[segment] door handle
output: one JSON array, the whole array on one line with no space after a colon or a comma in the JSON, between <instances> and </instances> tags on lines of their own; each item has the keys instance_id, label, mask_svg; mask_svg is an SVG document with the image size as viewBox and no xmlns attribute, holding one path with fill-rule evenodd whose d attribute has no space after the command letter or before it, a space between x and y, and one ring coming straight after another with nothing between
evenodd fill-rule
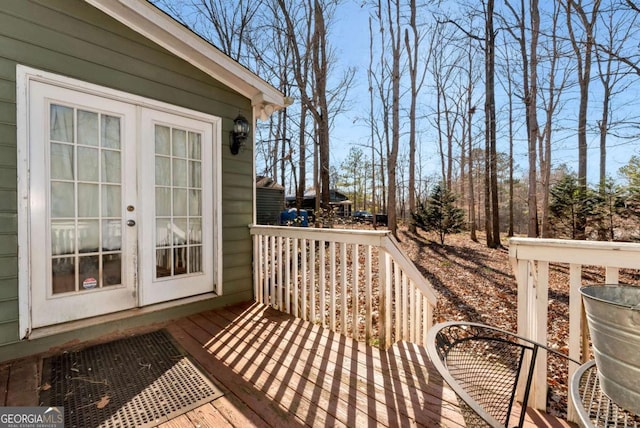
<instances>
[{"instance_id":1,"label":"door handle","mask_svg":"<svg viewBox=\"0 0 640 428\"><path fill-rule=\"evenodd\" d=\"M136 222L133 220L131 219L127 221L127 226L132 227L136 225Z\"/></svg>"}]
</instances>

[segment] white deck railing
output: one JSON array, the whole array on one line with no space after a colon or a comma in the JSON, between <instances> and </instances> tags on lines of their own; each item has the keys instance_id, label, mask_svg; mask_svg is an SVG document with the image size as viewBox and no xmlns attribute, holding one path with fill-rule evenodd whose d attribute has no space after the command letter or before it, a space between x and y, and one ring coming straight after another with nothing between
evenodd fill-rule
<instances>
[{"instance_id":1,"label":"white deck railing","mask_svg":"<svg viewBox=\"0 0 640 428\"><path fill-rule=\"evenodd\" d=\"M567 287L569 298L569 356L575 360L584 361L589 358L589 342L580 290L581 285L588 285L583 279L582 266L595 266L604 268L605 275L604 284L618 284L619 268L640 269L640 244L528 238L512 238L509 242L509 250L511 263L518 285L518 330L519 334L543 344L547 344L548 320L548 303L549 263L560 263L568 265L569 276ZM531 405L539 409L544 409L546 405L546 382L547 370L539 370L535 376ZM569 379L577 367L576 364L571 363L569 367ZM546 368L546 357L540 354L539 362ZM573 409L569 409L569 420L576 420ZM545 386L536 388L535 384Z\"/></svg>"},{"instance_id":2,"label":"white deck railing","mask_svg":"<svg viewBox=\"0 0 640 428\"><path fill-rule=\"evenodd\" d=\"M433 309L436 303L436 296L430 284L402 251L389 231L369 231L345 229L326 229L268 226L251 226L254 246L254 293L257 301L298 317L318 324L367 343L377 343L382 347L388 347L396 340L405 340L424 345L427 330L433 325Z\"/></svg>"}]
</instances>

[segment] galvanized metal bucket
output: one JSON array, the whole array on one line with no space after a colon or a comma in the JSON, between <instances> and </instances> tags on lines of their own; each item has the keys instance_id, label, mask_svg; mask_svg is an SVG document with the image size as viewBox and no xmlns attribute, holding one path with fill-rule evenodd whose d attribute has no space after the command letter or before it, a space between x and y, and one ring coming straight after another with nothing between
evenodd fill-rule
<instances>
[{"instance_id":1,"label":"galvanized metal bucket","mask_svg":"<svg viewBox=\"0 0 640 428\"><path fill-rule=\"evenodd\" d=\"M640 287L617 285L592 285L581 288L594 353L601 387L604 393L613 401L620 406L635 413L640 415Z\"/></svg>"}]
</instances>

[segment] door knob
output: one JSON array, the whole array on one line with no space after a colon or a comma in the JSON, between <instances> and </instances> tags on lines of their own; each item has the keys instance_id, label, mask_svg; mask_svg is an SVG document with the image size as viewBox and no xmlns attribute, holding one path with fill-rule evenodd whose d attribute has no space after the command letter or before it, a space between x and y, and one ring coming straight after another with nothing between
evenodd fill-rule
<instances>
[{"instance_id":1,"label":"door knob","mask_svg":"<svg viewBox=\"0 0 640 428\"><path fill-rule=\"evenodd\" d=\"M131 227L135 226L136 222L135 221L130 219L130 220L127 221L127 226Z\"/></svg>"}]
</instances>

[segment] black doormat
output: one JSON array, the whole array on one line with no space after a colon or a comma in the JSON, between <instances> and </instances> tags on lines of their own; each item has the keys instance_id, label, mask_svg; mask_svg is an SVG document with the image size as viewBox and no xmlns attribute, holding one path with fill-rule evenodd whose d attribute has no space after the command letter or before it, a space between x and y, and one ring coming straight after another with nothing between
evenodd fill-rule
<instances>
[{"instance_id":1,"label":"black doormat","mask_svg":"<svg viewBox=\"0 0 640 428\"><path fill-rule=\"evenodd\" d=\"M43 360L40 406L64 406L65 428L155 426L221 396L222 392L200 371L183 351L179 349L165 329L151 333L132 337L90 347L77 352L68 352Z\"/></svg>"}]
</instances>

